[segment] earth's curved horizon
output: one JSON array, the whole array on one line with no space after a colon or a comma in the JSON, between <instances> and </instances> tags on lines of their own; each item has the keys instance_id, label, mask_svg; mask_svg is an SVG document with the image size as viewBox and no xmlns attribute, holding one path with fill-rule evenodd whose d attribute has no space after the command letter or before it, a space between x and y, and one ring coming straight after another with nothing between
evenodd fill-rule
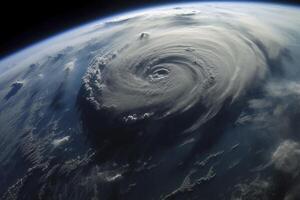
<instances>
[{"instance_id":1,"label":"earth's curved horizon","mask_svg":"<svg viewBox=\"0 0 300 200\"><path fill-rule=\"evenodd\" d=\"M110 200L125 199L232 199L296 200L300 198L300 128L299 124L300 110L300 8L291 5L251 2L191 2L164 5L135 10L101 19L70 30L36 44L1 60L0 67L0 199L106 199Z\"/></svg>"},{"instance_id":2,"label":"earth's curved horizon","mask_svg":"<svg viewBox=\"0 0 300 200\"><path fill-rule=\"evenodd\" d=\"M261 1L231 1L223 0L225 1L215 0L195 1L191 0L193 1L169 3L171 2L160 4L156 4L145 6L141 6L123 10L109 15L105 15L100 17L96 19L90 20L90 22L85 22L81 24L77 25L65 30L52 34L47 37L47 36L43 39L37 40L31 44L25 46L8 54L3 57L0 57L0 62L6 61L6 62L16 56L23 53L27 50L35 48L40 45L44 43L48 43L64 35L68 35L68 33L75 32L86 27L88 27L94 24L104 23L108 21L113 21L118 19L127 18L131 16L137 15L145 12L157 9L165 9L175 7L185 7L194 5L205 4L211 5L216 4L222 5L223 4L242 5L246 6L250 4L270 6L282 7L289 8L295 10L300 9L300 5L296 3L289 3Z\"/></svg>"}]
</instances>

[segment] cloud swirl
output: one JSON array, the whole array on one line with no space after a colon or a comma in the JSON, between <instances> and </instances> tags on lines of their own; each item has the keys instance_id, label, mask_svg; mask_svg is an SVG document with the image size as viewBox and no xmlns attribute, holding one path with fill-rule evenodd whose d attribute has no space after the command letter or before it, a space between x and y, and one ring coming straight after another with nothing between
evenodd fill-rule
<instances>
[{"instance_id":1,"label":"cloud swirl","mask_svg":"<svg viewBox=\"0 0 300 200\"><path fill-rule=\"evenodd\" d=\"M114 117L121 119L125 122L129 122L147 119L162 119L170 117L177 117L191 111L195 116L195 122L188 128L196 128L211 118L217 113L227 100L232 102L243 94L248 86L252 86L253 77L260 79L265 72L267 67L266 59L260 47L247 34L225 26L190 26L171 30L167 32L159 29L153 34L144 32L127 44L116 46L106 54L96 56L92 62L83 80L83 94L88 103L92 105L96 112L111 111Z\"/></svg>"}]
</instances>

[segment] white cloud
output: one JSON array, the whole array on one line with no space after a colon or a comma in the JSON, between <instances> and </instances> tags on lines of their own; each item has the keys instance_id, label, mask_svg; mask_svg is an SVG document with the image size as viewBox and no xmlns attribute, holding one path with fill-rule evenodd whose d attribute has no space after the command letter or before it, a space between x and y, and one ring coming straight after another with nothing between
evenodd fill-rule
<instances>
[{"instance_id":1,"label":"white cloud","mask_svg":"<svg viewBox=\"0 0 300 200\"><path fill-rule=\"evenodd\" d=\"M275 169L276 169L285 173L292 174L290 175L296 176L299 174L300 168L300 147L298 143L291 140L288 140L284 141L279 145L275 151L272 156L272 161L274 164Z\"/></svg>"}]
</instances>

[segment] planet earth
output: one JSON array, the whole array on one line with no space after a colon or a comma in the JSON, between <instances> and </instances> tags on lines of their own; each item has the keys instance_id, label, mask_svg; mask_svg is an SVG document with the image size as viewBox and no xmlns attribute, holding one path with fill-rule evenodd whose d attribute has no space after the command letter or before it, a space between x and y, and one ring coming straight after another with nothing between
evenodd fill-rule
<instances>
[{"instance_id":1,"label":"planet earth","mask_svg":"<svg viewBox=\"0 0 300 200\"><path fill-rule=\"evenodd\" d=\"M0 198L5 199L34 199L151 200L189 199L214 200L300 200L300 8L288 5L253 3L208 2L177 4L142 9L105 18L78 27L24 49L0 61Z\"/></svg>"}]
</instances>

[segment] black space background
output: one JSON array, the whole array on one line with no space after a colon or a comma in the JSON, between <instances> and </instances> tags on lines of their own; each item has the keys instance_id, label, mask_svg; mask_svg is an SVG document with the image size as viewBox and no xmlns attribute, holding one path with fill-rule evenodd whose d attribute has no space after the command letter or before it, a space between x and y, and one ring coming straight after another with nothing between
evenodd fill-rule
<instances>
[{"instance_id":1,"label":"black space background","mask_svg":"<svg viewBox=\"0 0 300 200\"><path fill-rule=\"evenodd\" d=\"M54 35L63 31L100 18L121 12L133 10L134 9L175 2L184 2L186 1L156 0L85 0L78 1L74 0L41 0L37 1L31 0L1 0L0 5L0 59L33 43ZM267 0L268 2L285 3L300 5L300 2L295 0L283 1L273 1Z\"/></svg>"}]
</instances>

